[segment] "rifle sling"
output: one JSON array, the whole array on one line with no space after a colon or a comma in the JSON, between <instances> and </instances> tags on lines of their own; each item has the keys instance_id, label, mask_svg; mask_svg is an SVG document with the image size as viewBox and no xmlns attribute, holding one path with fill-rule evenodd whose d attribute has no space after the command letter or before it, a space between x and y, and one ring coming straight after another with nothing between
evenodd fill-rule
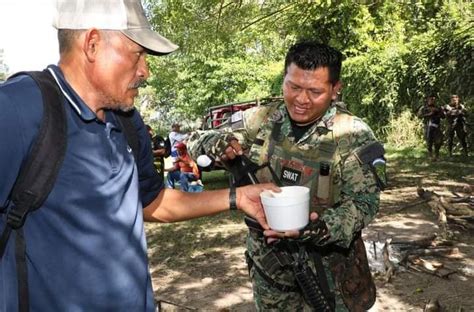
<instances>
[{"instance_id":1,"label":"rifle sling","mask_svg":"<svg viewBox=\"0 0 474 312\"><path fill-rule=\"evenodd\" d=\"M285 250L276 250L274 249L263 257L261 261L261 264L264 270L254 263L247 251L246 256L249 268L254 267L258 274L270 285L281 291L304 291L299 288L301 287L285 285L274 281L266 272L267 272L271 275L282 267L295 266L297 261L291 254L291 253ZM316 248L308 248L301 246L299 248L304 248L309 256L313 259L316 270L316 274L318 277L318 284L328 303L333 308L335 304L335 296L330 290L326 272L322 260L321 254L314 249ZM263 239L263 229L256 220L246 216L244 220L250 231Z\"/></svg>"}]
</instances>

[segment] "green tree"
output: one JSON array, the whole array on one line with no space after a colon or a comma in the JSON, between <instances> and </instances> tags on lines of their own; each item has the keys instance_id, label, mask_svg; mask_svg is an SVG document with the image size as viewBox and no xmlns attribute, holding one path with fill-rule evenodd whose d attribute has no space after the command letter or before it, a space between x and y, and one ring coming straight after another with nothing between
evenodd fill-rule
<instances>
[{"instance_id":1,"label":"green tree","mask_svg":"<svg viewBox=\"0 0 474 312\"><path fill-rule=\"evenodd\" d=\"M6 80L8 71L8 66L5 64L4 59L4 50L2 49L0 49L0 82Z\"/></svg>"},{"instance_id":2,"label":"green tree","mask_svg":"<svg viewBox=\"0 0 474 312\"><path fill-rule=\"evenodd\" d=\"M388 124L406 111L413 112L422 102L427 93L436 92L444 102L450 93L459 93L471 109L474 101L472 93L473 53L473 4L468 1L419 0L399 1L295 1L271 0L267 1L195 0L184 1L172 0L147 0L147 7L154 27L162 34L178 44L181 49L169 56L150 59L152 76L148 84L154 89L154 105L174 116L193 119L202 114L209 106L280 94L281 88L283 59L289 45L300 39L312 39L328 43L340 49L345 56L343 75L344 82L343 99L355 113L366 119L379 134L384 134Z\"/></svg>"}]
</instances>

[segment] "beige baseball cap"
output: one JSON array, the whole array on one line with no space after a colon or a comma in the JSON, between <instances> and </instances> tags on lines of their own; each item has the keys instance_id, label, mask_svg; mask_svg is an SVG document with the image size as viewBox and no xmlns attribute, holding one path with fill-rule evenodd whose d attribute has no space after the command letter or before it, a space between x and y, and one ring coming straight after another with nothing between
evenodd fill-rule
<instances>
[{"instance_id":1,"label":"beige baseball cap","mask_svg":"<svg viewBox=\"0 0 474 312\"><path fill-rule=\"evenodd\" d=\"M94 28L106 30L119 30L129 38L146 49L153 55L161 55L170 53L176 50L178 46L151 29L151 25L147 19L140 0L55 0L55 5L56 13L53 22L53 26L58 29L85 29Z\"/></svg>"}]
</instances>

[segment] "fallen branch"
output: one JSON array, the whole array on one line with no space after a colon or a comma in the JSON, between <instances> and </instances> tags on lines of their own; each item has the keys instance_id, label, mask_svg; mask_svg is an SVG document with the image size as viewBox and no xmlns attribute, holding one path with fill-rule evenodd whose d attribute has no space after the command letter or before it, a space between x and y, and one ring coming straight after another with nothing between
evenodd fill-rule
<instances>
[{"instance_id":1,"label":"fallen branch","mask_svg":"<svg viewBox=\"0 0 474 312\"><path fill-rule=\"evenodd\" d=\"M463 230L474 231L474 216L466 216L458 217L448 216L447 220L450 225L454 225L462 228Z\"/></svg>"},{"instance_id":2,"label":"fallen branch","mask_svg":"<svg viewBox=\"0 0 474 312\"><path fill-rule=\"evenodd\" d=\"M434 247L436 248L420 249L414 250L407 252L408 257L409 256L432 256L443 257L453 259L460 259L462 258L462 254L460 253L458 248L440 247Z\"/></svg>"},{"instance_id":3,"label":"fallen branch","mask_svg":"<svg viewBox=\"0 0 474 312\"><path fill-rule=\"evenodd\" d=\"M425 306L423 310L423 312L438 312L442 311L443 308L441 306L438 299L432 299L428 301L428 302Z\"/></svg>"},{"instance_id":4,"label":"fallen branch","mask_svg":"<svg viewBox=\"0 0 474 312\"><path fill-rule=\"evenodd\" d=\"M453 198L449 200L449 202L454 203L470 203L468 204L473 205L474 203L474 196L470 195L472 196L459 197Z\"/></svg>"},{"instance_id":5,"label":"fallen branch","mask_svg":"<svg viewBox=\"0 0 474 312\"><path fill-rule=\"evenodd\" d=\"M408 261L408 262L404 263L403 266L411 270L435 276L444 279L449 279L449 276L453 274L458 273L458 271L444 268L437 269L433 271L426 267L425 268L425 264L421 265L414 264Z\"/></svg>"},{"instance_id":6,"label":"fallen branch","mask_svg":"<svg viewBox=\"0 0 474 312\"><path fill-rule=\"evenodd\" d=\"M397 213L409 208L423 204L431 200L429 199L422 199L402 206L395 210L396 214Z\"/></svg>"},{"instance_id":7,"label":"fallen branch","mask_svg":"<svg viewBox=\"0 0 474 312\"><path fill-rule=\"evenodd\" d=\"M437 238L437 235L433 234L432 235L415 240L400 240L392 239L391 244L394 245L402 245L398 247L400 250L418 248L425 248L433 245L433 241Z\"/></svg>"},{"instance_id":8,"label":"fallen branch","mask_svg":"<svg viewBox=\"0 0 474 312\"><path fill-rule=\"evenodd\" d=\"M429 201L428 204L431 208L434 213L438 216L438 223L441 233L441 237L447 238L449 236L448 233L447 217L446 214L445 201L444 197L440 196L437 201Z\"/></svg>"},{"instance_id":9,"label":"fallen branch","mask_svg":"<svg viewBox=\"0 0 474 312\"><path fill-rule=\"evenodd\" d=\"M385 244L384 245L382 253L383 255L383 261L385 269L385 278L386 282L390 282L391 278L394 276L395 272L395 265L390 261L390 257L388 247L390 243L390 240L386 240Z\"/></svg>"},{"instance_id":10,"label":"fallen branch","mask_svg":"<svg viewBox=\"0 0 474 312\"><path fill-rule=\"evenodd\" d=\"M440 236L443 238L449 238L453 237L453 233L450 230L448 224L462 228L464 230L474 230L474 217L471 215L472 211L467 207L457 208L452 205L452 203L459 203L468 201L471 202L474 197L472 196L452 198L453 199L448 199L435 193L436 192L426 191L422 188L418 188L417 192L420 197L428 201L428 204L433 212L438 216L438 224L440 231ZM459 214L469 214L463 216L459 216Z\"/></svg>"}]
</instances>

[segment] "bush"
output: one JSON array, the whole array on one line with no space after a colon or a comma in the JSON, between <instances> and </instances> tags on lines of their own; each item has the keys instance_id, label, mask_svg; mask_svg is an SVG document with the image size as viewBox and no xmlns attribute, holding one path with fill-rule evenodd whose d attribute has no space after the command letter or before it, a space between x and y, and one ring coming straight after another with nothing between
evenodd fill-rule
<instances>
[{"instance_id":1,"label":"bush","mask_svg":"<svg viewBox=\"0 0 474 312\"><path fill-rule=\"evenodd\" d=\"M386 137L386 141L388 145L396 148L419 147L423 146L423 126L422 121L418 118L410 111L406 110L397 117L391 118L388 125L384 130Z\"/></svg>"}]
</instances>

